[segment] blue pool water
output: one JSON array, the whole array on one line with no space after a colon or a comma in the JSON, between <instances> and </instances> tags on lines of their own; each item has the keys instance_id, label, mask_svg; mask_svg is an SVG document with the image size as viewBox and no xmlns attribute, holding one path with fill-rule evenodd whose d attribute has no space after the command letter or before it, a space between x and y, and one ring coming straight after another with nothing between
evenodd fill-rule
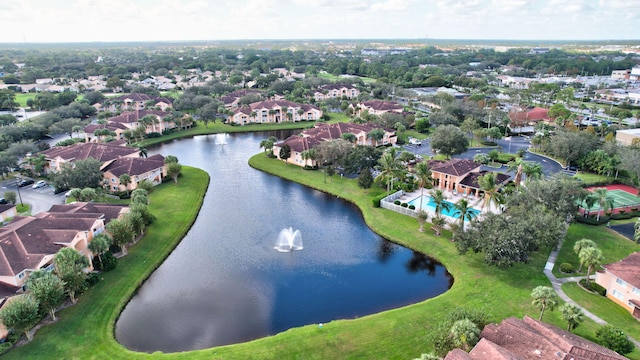
<instances>
[{"instance_id":1,"label":"blue pool water","mask_svg":"<svg viewBox=\"0 0 640 360\"><path fill-rule=\"evenodd\" d=\"M432 197L426 195L422 195L408 202L409 205L414 205L418 209L420 206L420 201L421 197L423 198L422 203L422 208L427 211L435 212L436 205ZM452 202L445 201L445 203L449 204L449 210L444 209L442 212L443 215L451 217L458 219L460 214L456 214L455 204L451 203ZM481 212L475 209L470 210L475 214L476 218Z\"/></svg>"}]
</instances>

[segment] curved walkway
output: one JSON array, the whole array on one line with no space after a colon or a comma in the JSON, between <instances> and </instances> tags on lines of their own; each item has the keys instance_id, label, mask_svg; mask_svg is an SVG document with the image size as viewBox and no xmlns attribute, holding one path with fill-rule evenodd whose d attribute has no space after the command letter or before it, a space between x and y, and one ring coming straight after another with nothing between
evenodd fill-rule
<instances>
[{"instance_id":1,"label":"curved walkway","mask_svg":"<svg viewBox=\"0 0 640 360\"><path fill-rule=\"evenodd\" d=\"M551 283L554 290L560 298L566 302L576 306L582 310L584 315L601 325L606 325L607 322L589 311L574 301L568 296L564 292L561 287L563 283L573 282L577 282L586 276L561 278L557 278L552 272L556 261L560 246L562 245L562 239L559 246L551 252L544 268L544 273ZM637 348L640 348L640 342L633 338L627 335Z\"/></svg>"}]
</instances>

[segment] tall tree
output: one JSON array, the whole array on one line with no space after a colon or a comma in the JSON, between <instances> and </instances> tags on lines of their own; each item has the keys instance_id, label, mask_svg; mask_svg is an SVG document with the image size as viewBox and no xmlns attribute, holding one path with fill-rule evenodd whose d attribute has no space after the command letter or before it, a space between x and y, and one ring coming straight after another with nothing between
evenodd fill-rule
<instances>
[{"instance_id":1,"label":"tall tree","mask_svg":"<svg viewBox=\"0 0 640 360\"><path fill-rule=\"evenodd\" d=\"M544 313L546 309L553 311L558 303L558 298L553 288L545 286L538 286L531 292L531 297L533 298L532 305L537 307L540 311L540 315L538 320L541 321Z\"/></svg>"},{"instance_id":2,"label":"tall tree","mask_svg":"<svg viewBox=\"0 0 640 360\"><path fill-rule=\"evenodd\" d=\"M113 240L113 243L121 248L123 255L128 255L127 246L132 240L134 235L133 231L130 226L130 224L122 219L114 219L107 224L106 229L110 234Z\"/></svg>"},{"instance_id":3,"label":"tall tree","mask_svg":"<svg viewBox=\"0 0 640 360\"><path fill-rule=\"evenodd\" d=\"M104 233L102 233L95 236L88 245L89 250L96 254L102 266L102 254L109 250L112 242L111 238Z\"/></svg>"},{"instance_id":4,"label":"tall tree","mask_svg":"<svg viewBox=\"0 0 640 360\"><path fill-rule=\"evenodd\" d=\"M470 205L467 199L462 198L457 202L454 205L455 210L454 215L458 216L461 229L464 231L465 220L472 221L477 215L473 208Z\"/></svg>"},{"instance_id":5,"label":"tall tree","mask_svg":"<svg viewBox=\"0 0 640 360\"><path fill-rule=\"evenodd\" d=\"M8 328L13 329L19 332L23 332L29 341L32 337L30 330L37 324L40 319L40 315L38 310L38 302L29 293L17 296L0 310L0 317L4 325Z\"/></svg>"},{"instance_id":6,"label":"tall tree","mask_svg":"<svg viewBox=\"0 0 640 360\"><path fill-rule=\"evenodd\" d=\"M497 208L504 203L504 198L500 190L500 186L496 180L496 175L494 172L490 172L485 175L478 177L478 182L480 189L484 194L484 198L481 207L483 210L488 205L494 204Z\"/></svg>"},{"instance_id":7,"label":"tall tree","mask_svg":"<svg viewBox=\"0 0 640 360\"><path fill-rule=\"evenodd\" d=\"M125 173L119 176L119 180L120 184L124 186L127 194L127 198L129 195L129 184L131 184L132 180L130 175Z\"/></svg>"},{"instance_id":8,"label":"tall tree","mask_svg":"<svg viewBox=\"0 0 640 360\"><path fill-rule=\"evenodd\" d=\"M467 137L463 131L453 125L440 125L433 132L430 139L430 144L433 151L443 154L448 158L456 154L460 154L467 150L469 142Z\"/></svg>"},{"instance_id":9,"label":"tall tree","mask_svg":"<svg viewBox=\"0 0 640 360\"><path fill-rule=\"evenodd\" d=\"M574 243L573 251L577 254L575 255L579 255L582 250L588 247L597 247L597 246L594 241L588 239L582 238L584 239L579 240ZM580 261L578 272L582 272L581 271L583 265L582 261Z\"/></svg>"},{"instance_id":10,"label":"tall tree","mask_svg":"<svg viewBox=\"0 0 640 360\"><path fill-rule=\"evenodd\" d=\"M178 183L178 178L180 174L182 169L182 165L176 162L172 162L167 165L167 175L169 175L173 180L175 185L179 184Z\"/></svg>"},{"instance_id":11,"label":"tall tree","mask_svg":"<svg viewBox=\"0 0 640 360\"><path fill-rule=\"evenodd\" d=\"M432 186L433 180L431 174L431 170L430 170L426 161L422 161L415 165L415 176L417 177L418 181L421 191L421 195L419 205L419 210L423 210L424 188Z\"/></svg>"},{"instance_id":12,"label":"tall tree","mask_svg":"<svg viewBox=\"0 0 640 360\"><path fill-rule=\"evenodd\" d=\"M76 299L75 294L83 289L85 285L86 274L84 270L89 264L88 259L76 250L72 248L67 248L65 247L58 251L55 256L55 265L56 273L65 284L65 288L72 302L76 303Z\"/></svg>"},{"instance_id":13,"label":"tall tree","mask_svg":"<svg viewBox=\"0 0 640 360\"><path fill-rule=\"evenodd\" d=\"M387 186L387 195L391 190L391 184L394 178L398 176L401 172L402 168L401 164L399 160L395 158L394 154L388 153L384 153L380 158L378 168L380 172L379 176L381 180L385 181Z\"/></svg>"},{"instance_id":14,"label":"tall tree","mask_svg":"<svg viewBox=\"0 0 640 360\"><path fill-rule=\"evenodd\" d=\"M56 321L55 311L58 306L65 298L65 283L57 276L51 272L41 270L37 270L31 274L27 282L27 287L39 304L40 309L45 312L48 312L52 320Z\"/></svg>"},{"instance_id":15,"label":"tall tree","mask_svg":"<svg viewBox=\"0 0 640 360\"><path fill-rule=\"evenodd\" d=\"M291 149L289 145L287 144L286 144L282 146L279 153L279 158L285 162L285 165L291 156Z\"/></svg>"},{"instance_id":16,"label":"tall tree","mask_svg":"<svg viewBox=\"0 0 640 360\"><path fill-rule=\"evenodd\" d=\"M602 251L596 247L588 247L582 249L578 255L580 260L581 264L584 264L587 268L586 281L588 285L590 282L590 276L592 272L596 267L600 265L603 259Z\"/></svg>"},{"instance_id":17,"label":"tall tree","mask_svg":"<svg viewBox=\"0 0 640 360\"><path fill-rule=\"evenodd\" d=\"M419 229L420 232L424 232L424 225L425 223L428 219L428 213L422 209L419 209L417 215L417 221L418 221L420 226Z\"/></svg>"},{"instance_id":18,"label":"tall tree","mask_svg":"<svg viewBox=\"0 0 640 360\"><path fill-rule=\"evenodd\" d=\"M593 194L592 195L599 207L597 215L597 221L601 220L600 219L601 213L603 210L612 209L614 205L614 201L612 197L608 194L608 190L605 188L598 188L593 190Z\"/></svg>"},{"instance_id":19,"label":"tall tree","mask_svg":"<svg viewBox=\"0 0 640 360\"><path fill-rule=\"evenodd\" d=\"M567 331L570 331L578 327L579 324L584 321L584 314L581 309L577 306L572 304L566 303L560 307L561 314L563 319L568 322Z\"/></svg>"}]
</instances>

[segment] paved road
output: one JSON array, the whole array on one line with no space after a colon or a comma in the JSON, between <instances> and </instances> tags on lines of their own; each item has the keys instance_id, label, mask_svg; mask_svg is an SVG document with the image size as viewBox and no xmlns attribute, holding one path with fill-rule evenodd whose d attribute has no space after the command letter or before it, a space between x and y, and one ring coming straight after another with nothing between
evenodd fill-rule
<instances>
[{"instance_id":1,"label":"paved road","mask_svg":"<svg viewBox=\"0 0 640 360\"><path fill-rule=\"evenodd\" d=\"M32 189L31 185L17 189L17 180L12 180L0 181L0 197L7 191L11 191L16 192L17 202L20 203L20 197L22 198L22 202L31 205L31 214L36 214L40 212L49 210L50 207L55 204L65 204L65 198L64 193L54 194L54 189L50 186L43 187L38 189Z\"/></svg>"},{"instance_id":2,"label":"paved road","mask_svg":"<svg viewBox=\"0 0 640 360\"><path fill-rule=\"evenodd\" d=\"M541 164L544 175L549 176L561 172L563 169L561 165L555 161L546 157L528 152L524 156L524 161L533 161ZM497 141L498 147L501 151L515 154L521 149L528 149L530 145L528 138L518 136L514 136L509 140L502 139ZM420 146L409 144L402 147L407 150L425 157L435 155L431 150L429 139L425 139ZM477 153L488 153L492 150L496 149L495 147L487 148L471 148L467 151L459 155L456 155L457 158L468 159L472 159ZM507 172L505 165L499 170L502 172ZM495 170L495 168L490 169Z\"/></svg>"}]
</instances>

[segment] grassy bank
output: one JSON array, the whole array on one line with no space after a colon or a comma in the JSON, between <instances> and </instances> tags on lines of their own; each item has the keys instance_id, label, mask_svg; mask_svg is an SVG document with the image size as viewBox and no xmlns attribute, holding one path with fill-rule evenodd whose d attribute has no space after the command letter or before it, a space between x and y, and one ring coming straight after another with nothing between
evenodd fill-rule
<instances>
[{"instance_id":1,"label":"grassy bank","mask_svg":"<svg viewBox=\"0 0 640 360\"><path fill-rule=\"evenodd\" d=\"M40 330L31 344L14 350L7 355L8 359L47 359L54 358L77 359L95 358L126 359L150 358L169 359L187 358L194 359L411 359L431 350L427 335L432 327L446 316L448 311L459 306L484 309L496 323L507 317L529 315L537 318L538 311L531 306L530 292L536 286L550 284L542 273L549 251L536 253L528 264L519 264L507 270L501 270L485 266L482 254L459 255L447 232L441 237L434 237L431 232L419 233L416 219L371 206L371 198L382 190L366 190L358 188L355 180L335 176L326 180L320 171L309 171L268 158L262 153L250 158L251 166L335 195L350 201L359 207L368 225L383 237L434 257L444 264L455 279L452 288L444 294L416 304L356 319L332 321L321 328L311 325L289 330L273 336L246 343L184 353L165 354L159 353L150 354L127 351L113 339L114 324L121 310L135 290L171 251L188 228L189 223L199 208L208 177L195 169L188 169L177 187L167 184L152 194L153 211L162 216L151 227L146 238L135 246L114 272L105 274L104 281L91 289L80 300L79 304L60 313L61 320ZM587 321L575 331L582 336L594 338L595 323ZM547 311L543 320L565 328L566 324L561 319L558 311Z\"/></svg>"}]
</instances>

